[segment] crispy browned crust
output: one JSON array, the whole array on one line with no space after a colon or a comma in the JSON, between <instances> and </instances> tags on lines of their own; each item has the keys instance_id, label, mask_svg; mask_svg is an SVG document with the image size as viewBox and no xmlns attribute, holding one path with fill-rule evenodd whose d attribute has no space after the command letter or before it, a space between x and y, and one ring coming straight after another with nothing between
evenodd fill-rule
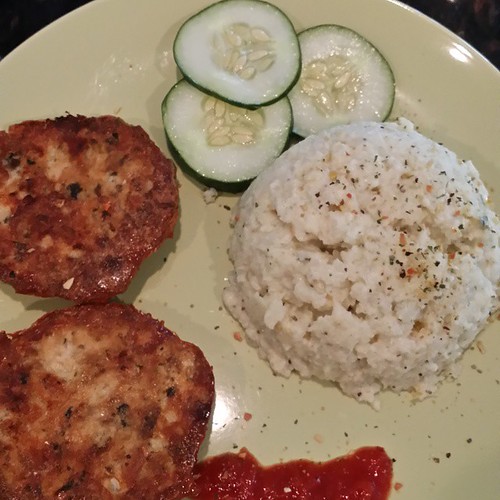
<instances>
[{"instance_id":1,"label":"crispy browned crust","mask_svg":"<svg viewBox=\"0 0 500 500\"><path fill-rule=\"evenodd\" d=\"M206 430L214 398L214 383L212 369L199 348L180 339L160 322L130 306L112 303L104 305L83 305L48 313L27 330L9 336L0 331L0 498L16 500L51 498L72 499L172 499L182 497L191 487L193 466Z\"/></svg>"},{"instance_id":2,"label":"crispy browned crust","mask_svg":"<svg viewBox=\"0 0 500 500\"><path fill-rule=\"evenodd\" d=\"M11 284L17 292L45 297L61 297L77 302L102 302L125 290L141 262L156 249L165 238L172 236L178 213L178 190L173 162L166 158L141 127L128 125L123 120L111 116L89 117L67 115L53 120L27 121L10 127L6 132L0 131L0 280Z\"/></svg>"}]
</instances>

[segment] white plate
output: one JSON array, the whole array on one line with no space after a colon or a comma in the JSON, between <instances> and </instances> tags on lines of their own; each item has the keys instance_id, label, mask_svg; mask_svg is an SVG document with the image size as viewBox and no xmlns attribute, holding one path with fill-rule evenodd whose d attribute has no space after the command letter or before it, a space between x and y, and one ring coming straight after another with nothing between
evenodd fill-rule
<instances>
[{"instance_id":1,"label":"white plate","mask_svg":"<svg viewBox=\"0 0 500 500\"><path fill-rule=\"evenodd\" d=\"M214 205L204 205L200 188L181 174L181 214L175 237L145 263L122 299L163 320L183 338L199 344L214 367L217 387L217 399L212 429L201 454L211 454L246 446L265 464L299 457L324 460L365 445L382 445L395 460L393 478L404 486L391 497L399 499L499 499L500 429L500 335L498 320L481 335L484 353L473 347L463 358L463 371L458 380L445 382L435 397L414 405L406 395L383 394L379 413L342 395L336 388L311 381L276 378L250 347L232 337L239 328L222 308L220 297L229 266L226 254L229 212L238 197L220 197ZM0 127L29 118L51 117L69 112L89 115L111 113L144 127L166 153L159 103L177 77L172 55L173 37L183 21L207 3L202 0L165 1L97 0L70 14L31 38L0 63ZM500 186L500 73L468 45L431 20L391 0L277 0L298 29L329 22L346 25L360 32L382 51L394 69L398 87L394 115L404 114L416 123L422 131L474 161L490 188ZM15 295L9 287L0 284L0 328L10 331L25 327L44 312L60 306L62 302ZM493 189L492 196L498 210L500 195ZM254 418L245 422L243 412L250 412Z\"/></svg>"}]
</instances>

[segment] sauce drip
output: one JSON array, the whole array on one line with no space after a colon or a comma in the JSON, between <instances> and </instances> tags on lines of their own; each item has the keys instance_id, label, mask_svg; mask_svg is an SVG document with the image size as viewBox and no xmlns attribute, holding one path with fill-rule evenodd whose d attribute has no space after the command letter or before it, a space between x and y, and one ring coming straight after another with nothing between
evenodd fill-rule
<instances>
[{"instance_id":1,"label":"sauce drip","mask_svg":"<svg viewBox=\"0 0 500 500\"><path fill-rule=\"evenodd\" d=\"M325 462L319 463L303 459L267 466L262 466L247 449L243 448L237 453L227 453L207 458L195 466L195 486L190 496L197 500L361 500L384 500L388 499L392 478L392 462L382 447L363 447L348 455Z\"/></svg>"}]
</instances>

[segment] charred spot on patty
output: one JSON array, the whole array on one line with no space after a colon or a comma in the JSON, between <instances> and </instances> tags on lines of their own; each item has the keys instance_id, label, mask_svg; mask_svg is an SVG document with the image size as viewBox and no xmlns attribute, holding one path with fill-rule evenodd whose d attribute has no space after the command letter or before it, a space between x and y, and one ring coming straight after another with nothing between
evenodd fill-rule
<instances>
[{"instance_id":1,"label":"charred spot on patty","mask_svg":"<svg viewBox=\"0 0 500 500\"><path fill-rule=\"evenodd\" d=\"M71 198L76 200L78 198L78 194L82 191L82 188L79 183L75 182L68 185L67 188L70 194Z\"/></svg>"}]
</instances>

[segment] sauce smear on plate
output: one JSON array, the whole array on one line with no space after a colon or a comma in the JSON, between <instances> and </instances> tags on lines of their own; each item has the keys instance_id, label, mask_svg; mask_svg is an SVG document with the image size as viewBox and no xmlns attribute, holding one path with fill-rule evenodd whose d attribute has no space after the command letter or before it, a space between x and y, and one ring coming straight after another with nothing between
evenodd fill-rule
<instances>
[{"instance_id":1,"label":"sauce smear on plate","mask_svg":"<svg viewBox=\"0 0 500 500\"><path fill-rule=\"evenodd\" d=\"M382 447L363 447L348 455L320 463L303 459L267 466L262 466L247 449L243 448L237 453L226 453L208 458L195 466L195 479L196 483L191 496L198 500L228 500L232 499L247 500L330 500L334 499L351 500L384 500L388 499L392 478L392 462Z\"/></svg>"}]
</instances>

